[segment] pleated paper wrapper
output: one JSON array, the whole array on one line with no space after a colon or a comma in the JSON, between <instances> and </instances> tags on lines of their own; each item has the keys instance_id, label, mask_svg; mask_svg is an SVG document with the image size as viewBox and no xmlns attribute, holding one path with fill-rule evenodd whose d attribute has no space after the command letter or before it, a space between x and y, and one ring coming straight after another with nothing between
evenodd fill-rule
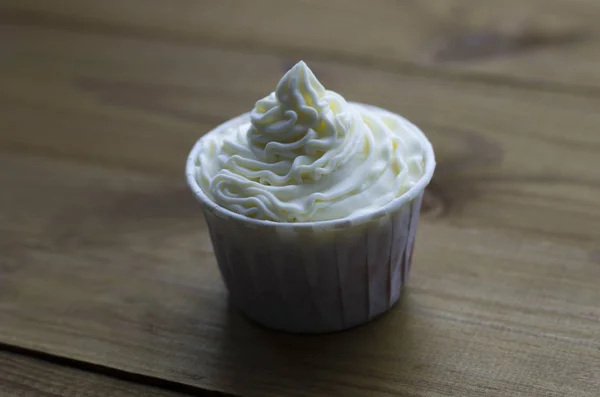
<instances>
[{"instance_id":1,"label":"pleated paper wrapper","mask_svg":"<svg viewBox=\"0 0 600 397\"><path fill-rule=\"evenodd\" d=\"M232 303L249 318L269 328L299 333L322 333L342 330L365 323L389 310L398 300L409 275L422 197L422 192L394 212L360 225L344 224L333 230L300 230L296 232L287 227L285 232L275 227L258 227L229 218L220 217L210 210L204 210L220 272L229 292Z\"/></svg>"}]
</instances>

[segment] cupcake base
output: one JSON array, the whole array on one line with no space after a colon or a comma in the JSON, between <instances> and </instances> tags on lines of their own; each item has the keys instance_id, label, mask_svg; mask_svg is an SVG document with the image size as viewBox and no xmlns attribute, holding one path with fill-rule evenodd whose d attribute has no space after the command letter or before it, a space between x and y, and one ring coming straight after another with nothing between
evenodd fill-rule
<instances>
[{"instance_id":1,"label":"cupcake base","mask_svg":"<svg viewBox=\"0 0 600 397\"><path fill-rule=\"evenodd\" d=\"M369 222L356 225L345 225L337 229L320 231L283 232L276 228L261 228L249 224L241 226L236 220L221 218L208 209L204 211L221 274L229 291L232 304L249 318L268 328L297 333L324 333L344 330L367 322L387 312L398 300L409 274L422 197L422 193L392 213Z\"/></svg>"}]
</instances>

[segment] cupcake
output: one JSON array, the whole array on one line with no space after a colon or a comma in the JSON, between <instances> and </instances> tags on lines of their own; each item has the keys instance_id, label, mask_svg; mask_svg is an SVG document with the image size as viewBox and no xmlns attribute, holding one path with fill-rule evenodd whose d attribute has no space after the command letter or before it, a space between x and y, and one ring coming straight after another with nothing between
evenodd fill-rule
<instances>
[{"instance_id":1,"label":"cupcake","mask_svg":"<svg viewBox=\"0 0 600 397\"><path fill-rule=\"evenodd\" d=\"M324 88L304 62L299 62L281 78L274 92L259 100L252 111L229 120L200 138L189 155L186 167L187 182L201 204L210 233L218 265L233 305L248 317L269 328L300 333L319 333L343 330L366 322L388 311L398 300L409 273L423 192L433 175L435 162L431 144L419 129L401 116L377 107L347 101L340 95Z\"/></svg>"}]
</instances>

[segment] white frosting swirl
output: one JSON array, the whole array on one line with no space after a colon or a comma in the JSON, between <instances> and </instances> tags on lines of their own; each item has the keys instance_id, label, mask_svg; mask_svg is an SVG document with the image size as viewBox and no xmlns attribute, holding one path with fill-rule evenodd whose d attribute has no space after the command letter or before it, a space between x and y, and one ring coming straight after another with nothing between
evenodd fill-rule
<instances>
[{"instance_id":1,"label":"white frosting swirl","mask_svg":"<svg viewBox=\"0 0 600 397\"><path fill-rule=\"evenodd\" d=\"M235 127L213 131L202 138L196 169L196 178L203 191L218 205L248 217L279 222L306 222L339 219L379 209L410 189L424 174L424 138L414 126L401 117L360 105L347 103L339 94L325 89L304 62L300 62L283 76L275 91L258 102L248 118L242 119Z\"/></svg>"}]
</instances>

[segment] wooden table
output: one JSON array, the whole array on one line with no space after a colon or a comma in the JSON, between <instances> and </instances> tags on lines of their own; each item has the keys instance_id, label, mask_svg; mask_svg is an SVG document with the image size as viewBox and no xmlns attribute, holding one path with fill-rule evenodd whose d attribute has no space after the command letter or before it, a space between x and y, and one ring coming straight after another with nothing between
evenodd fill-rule
<instances>
[{"instance_id":1,"label":"wooden table","mask_svg":"<svg viewBox=\"0 0 600 397\"><path fill-rule=\"evenodd\" d=\"M595 0L403 0L211 0L46 1L2 0L0 10L0 396L175 396L198 395L271 396L598 396L600 392L600 24L600 3ZM411 277L400 304L380 320L347 332L315 337L295 336L267 331L247 322L228 306L199 207L184 184L184 159L195 140L214 125L251 108L256 100L272 90L282 73L300 59L305 59L325 84L352 100L371 103L399 112L420 125L433 141L439 164L425 202Z\"/></svg>"}]
</instances>

